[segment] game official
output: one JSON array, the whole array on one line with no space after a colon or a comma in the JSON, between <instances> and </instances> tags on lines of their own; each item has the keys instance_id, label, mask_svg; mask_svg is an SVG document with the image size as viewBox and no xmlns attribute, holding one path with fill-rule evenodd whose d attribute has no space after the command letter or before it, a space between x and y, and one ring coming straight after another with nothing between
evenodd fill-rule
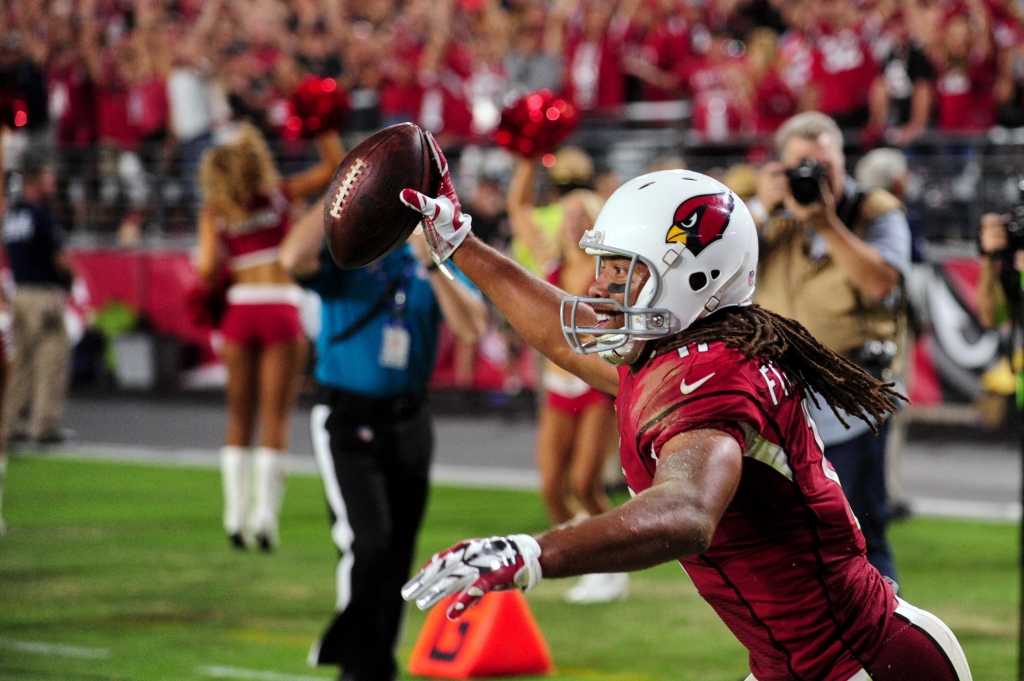
<instances>
[{"instance_id":1,"label":"game official","mask_svg":"<svg viewBox=\"0 0 1024 681\"><path fill-rule=\"evenodd\" d=\"M391 681L398 675L394 652L403 607L400 590L408 575L428 493L428 474L434 447L431 420L424 401L435 362L440 324L443 319L460 340L473 345L486 326L486 309L480 296L460 275L450 280L431 262L424 238L419 234L385 259L359 270L342 270L333 263L324 244L322 209L314 208L304 216L282 246L282 263L322 297L322 327L316 349L317 400L310 416L313 448L332 517L331 535L341 555L336 574L337 597L335 618L310 652L311 665L341 665L344 681Z\"/></svg>"}]
</instances>

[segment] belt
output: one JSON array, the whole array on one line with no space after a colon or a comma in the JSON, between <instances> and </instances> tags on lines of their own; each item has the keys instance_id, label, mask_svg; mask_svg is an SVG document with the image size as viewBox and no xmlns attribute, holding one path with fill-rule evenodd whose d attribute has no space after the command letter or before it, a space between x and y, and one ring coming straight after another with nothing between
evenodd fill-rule
<instances>
[{"instance_id":1,"label":"belt","mask_svg":"<svg viewBox=\"0 0 1024 681\"><path fill-rule=\"evenodd\" d=\"M396 420L405 420L418 414L426 402L426 394L409 395L390 398L375 398L323 385L318 385L317 394L317 402L331 406L331 417L345 423L362 424Z\"/></svg>"}]
</instances>

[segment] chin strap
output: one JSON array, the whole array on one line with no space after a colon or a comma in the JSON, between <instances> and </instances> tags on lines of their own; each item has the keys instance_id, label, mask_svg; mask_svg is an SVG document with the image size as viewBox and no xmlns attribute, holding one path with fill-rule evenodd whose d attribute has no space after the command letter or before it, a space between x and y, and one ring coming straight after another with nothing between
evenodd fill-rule
<instances>
[{"instance_id":1,"label":"chin strap","mask_svg":"<svg viewBox=\"0 0 1024 681\"><path fill-rule=\"evenodd\" d=\"M641 341L633 340L613 349L599 352L602 359L615 366L621 366L631 364L637 360L647 342Z\"/></svg>"}]
</instances>

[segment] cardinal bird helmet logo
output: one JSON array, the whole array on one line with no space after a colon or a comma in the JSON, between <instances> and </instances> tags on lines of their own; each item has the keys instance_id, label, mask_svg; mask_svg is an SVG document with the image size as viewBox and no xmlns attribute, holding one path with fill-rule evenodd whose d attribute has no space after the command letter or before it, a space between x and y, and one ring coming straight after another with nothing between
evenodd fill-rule
<instances>
[{"instance_id":1,"label":"cardinal bird helmet logo","mask_svg":"<svg viewBox=\"0 0 1024 681\"><path fill-rule=\"evenodd\" d=\"M681 243L696 256L712 243L722 238L730 220L734 205L734 199L731 191L691 197L679 205L675 212L673 223L666 236L666 243Z\"/></svg>"}]
</instances>

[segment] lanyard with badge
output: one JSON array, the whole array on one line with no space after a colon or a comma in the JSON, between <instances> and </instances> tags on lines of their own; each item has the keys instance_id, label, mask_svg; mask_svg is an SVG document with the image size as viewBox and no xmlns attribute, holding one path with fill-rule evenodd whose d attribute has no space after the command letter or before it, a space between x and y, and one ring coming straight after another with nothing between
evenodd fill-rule
<instances>
[{"instance_id":1,"label":"lanyard with badge","mask_svg":"<svg viewBox=\"0 0 1024 681\"><path fill-rule=\"evenodd\" d=\"M415 258L408 258L403 267L396 285L388 280L388 275L383 266L378 264L375 273L378 277L384 290L394 289L394 294L388 308L388 317L383 326L382 341L378 360L381 367L396 370L405 370L408 366L411 342L411 336L407 319L407 308L408 296L406 288L416 266Z\"/></svg>"}]
</instances>

